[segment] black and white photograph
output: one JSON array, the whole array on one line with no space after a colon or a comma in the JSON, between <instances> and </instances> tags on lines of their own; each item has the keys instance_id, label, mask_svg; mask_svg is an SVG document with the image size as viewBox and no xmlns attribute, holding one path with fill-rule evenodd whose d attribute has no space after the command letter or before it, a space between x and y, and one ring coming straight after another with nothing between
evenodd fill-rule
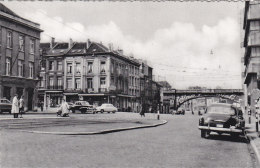
<instances>
[{"instance_id":1,"label":"black and white photograph","mask_svg":"<svg viewBox=\"0 0 260 168\"><path fill-rule=\"evenodd\" d=\"M26 1L0 0L0 168L7 168L256 168L260 166L260 0L254 0L129 0L56 0Z\"/></svg>"}]
</instances>

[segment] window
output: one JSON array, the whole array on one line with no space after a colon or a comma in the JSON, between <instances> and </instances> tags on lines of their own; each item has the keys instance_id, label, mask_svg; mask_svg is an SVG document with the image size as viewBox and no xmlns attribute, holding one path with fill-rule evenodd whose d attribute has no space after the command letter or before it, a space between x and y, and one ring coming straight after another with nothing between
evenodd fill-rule
<instances>
[{"instance_id":1,"label":"window","mask_svg":"<svg viewBox=\"0 0 260 168\"><path fill-rule=\"evenodd\" d=\"M72 74L72 63L67 63L67 72L68 74Z\"/></svg>"},{"instance_id":2,"label":"window","mask_svg":"<svg viewBox=\"0 0 260 168\"><path fill-rule=\"evenodd\" d=\"M80 63L76 63L76 73L79 74L81 73L81 68Z\"/></svg>"},{"instance_id":3,"label":"window","mask_svg":"<svg viewBox=\"0 0 260 168\"><path fill-rule=\"evenodd\" d=\"M62 85L62 77L59 77L57 78L58 86L59 87L63 86Z\"/></svg>"},{"instance_id":4,"label":"window","mask_svg":"<svg viewBox=\"0 0 260 168\"><path fill-rule=\"evenodd\" d=\"M19 49L20 51L24 51L24 36L19 35Z\"/></svg>"},{"instance_id":5,"label":"window","mask_svg":"<svg viewBox=\"0 0 260 168\"><path fill-rule=\"evenodd\" d=\"M92 78L87 78L87 88L93 88L93 82Z\"/></svg>"},{"instance_id":6,"label":"window","mask_svg":"<svg viewBox=\"0 0 260 168\"><path fill-rule=\"evenodd\" d=\"M101 67L101 73L105 73L105 61L102 61L101 64L100 69Z\"/></svg>"},{"instance_id":7,"label":"window","mask_svg":"<svg viewBox=\"0 0 260 168\"><path fill-rule=\"evenodd\" d=\"M81 79L80 78L76 78L75 81L75 87L76 89L80 89L81 87L80 88L81 84Z\"/></svg>"},{"instance_id":8,"label":"window","mask_svg":"<svg viewBox=\"0 0 260 168\"><path fill-rule=\"evenodd\" d=\"M111 63L111 73L114 73L114 63Z\"/></svg>"},{"instance_id":9,"label":"window","mask_svg":"<svg viewBox=\"0 0 260 168\"><path fill-rule=\"evenodd\" d=\"M255 31L260 30L260 21L251 21L250 24L250 29L251 31Z\"/></svg>"},{"instance_id":10,"label":"window","mask_svg":"<svg viewBox=\"0 0 260 168\"><path fill-rule=\"evenodd\" d=\"M70 77L68 80L67 78L66 85L67 83L67 88L70 89L72 89L72 79Z\"/></svg>"},{"instance_id":11,"label":"window","mask_svg":"<svg viewBox=\"0 0 260 168\"><path fill-rule=\"evenodd\" d=\"M10 58L6 58L6 75L10 76L8 75L10 75L11 66L10 65L11 63Z\"/></svg>"},{"instance_id":12,"label":"window","mask_svg":"<svg viewBox=\"0 0 260 168\"><path fill-rule=\"evenodd\" d=\"M23 77L23 61L22 60L18 60L18 75L19 77Z\"/></svg>"},{"instance_id":13,"label":"window","mask_svg":"<svg viewBox=\"0 0 260 168\"><path fill-rule=\"evenodd\" d=\"M30 39L30 53L33 54L35 53L35 40L34 39Z\"/></svg>"},{"instance_id":14,"label":"window","mask_svg":"<svg viewBox=\"0 0 260 168\"><path fill-rule=\"evenodd\" d=\"M33 78L34 73L33 72L34 67L33 62L29 62L29 78Z\"/></svg>"},{"instance_id":15,"label":"window","mask_svg":"<svg viewBox=\"0 0 260 168\"><path fill-rule=\"evenodd\" d=\"M54 86L54 81L53 77L49 77L49 86Z\"/></svg>"},{"instance_id":16,"label":"window","mask_svg":"<svg viewBox=\"0 0 260 168\"><path fill-rule=\"evenodd\" d=\"M88 73L92 73L93 71L93 62L88 62L88 67L87 71Z\"/></svg>"},{"instance_id":17,"label":"window","mask_svg":"<svg viewBox=\"0 0 260 168\"><path fill-rule=\"evenodd\" d=\"M49 70L53 71L54 69L54 61L49 61Z\"/></svg>"},{"instance_id":18,"label":"window","mask_svg":"<svg viewBox=\"0 0 260 168\"><path fill-rule=\"evenodd\" d=\"M44 87L44 83L45 85L43 78L41 78L40 85L40 87Z\"/></svg>"},{"instance_id":19,"label":"window","mask_svg":"<svg viewBox=\"0 0 260 168\"><path fill-rule=\"evenodd\" d=\"M260 56L260 47L252 47L251 56Z\"/></svg>"},{"instance_id":20,"label":"window","mask_svg":"<svg viewBox=\"0 0 260 168\"><path fill-rule=\"evenodd\" d=\"M106 79L103 77L101 78L100 79L100 85L102 86L103 84L103 87L106 83Z\"/></svg>"},{"instance_id":21,"label":"window","mask_svg":"<svg viewBox=\"0 0 260 168\"><path fill-rule=\"evenodd\" d=\"M58 61L57 64L57 70L60 71L62 70L62 61Z\"/></svg>"},{"instance_id":22,"label":"window","mask_svg":"<svg viewBox=\"0 0 260 168\"><path fill-rule=\"evenodd\" d=\"M12 32L7 32L7 46L8 48L12 48Z\"/></svg>"}]
</instances>

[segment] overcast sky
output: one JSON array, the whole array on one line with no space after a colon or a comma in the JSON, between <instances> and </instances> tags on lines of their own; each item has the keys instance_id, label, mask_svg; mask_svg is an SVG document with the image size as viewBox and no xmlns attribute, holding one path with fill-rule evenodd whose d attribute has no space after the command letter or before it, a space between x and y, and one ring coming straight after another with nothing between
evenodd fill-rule
<instances>
[{"instance_id":1,"label":"overcast sky","mask_svg":"<svg viewBox=\"0 0 260 168\"><path fill-rule=\"evenodd\" d=\"M39 23L44 31L41 36L41 41L44 42L50 41L50 37L55 37L56 41L68 41L70 37L75 41L85 41L88 39L98 42L102 41L104 44L113 43L115 49L119 48L123 49L126 55L132 54L137 58L146 59L153 68L157 79L162 80L166 79L174 88L182 89L192 86L202 86L210 88L221 87L238 89L242 87L241 72L241 58L243 51L240 45L242 36L241 31L241 11L245 4L241 2L10 2L6 1L2 3L12 10L17 14L23 17Z\"/></svg>"}]
</instances>

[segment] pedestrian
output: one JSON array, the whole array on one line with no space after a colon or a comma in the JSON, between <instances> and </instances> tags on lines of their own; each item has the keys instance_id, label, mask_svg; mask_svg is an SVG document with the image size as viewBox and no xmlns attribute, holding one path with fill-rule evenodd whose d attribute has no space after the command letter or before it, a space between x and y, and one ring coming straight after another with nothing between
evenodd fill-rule
<instances>
[{"instance_id":1,"label":"pedestrian","mask_svg":"<svg viewBox=\"0 0 260 168\"><path fill-rule=\"evenodd\" d=\"M41 101L40 100L40 105L41 111L43 111L43 107L44 103Z\"/></svg>"},{"instance_id":2,"label":"pedestrian","mask_svg":"<svg viewBox=\"0 0 260 168\"><path fill-rule=\"evenodd\" d=\"M22 95L19 101L19 112L21 116L20 117L20 118L24 118L22 116L22 114L24 111L24 102L23 95Z\"/></svg>"},{"instance_id":3,"label":"pedestrian","mask_svg":"<svg viewBox=\"0 0 260 168\"><path fill-rule=\"evenodd\" d=\"M14 116L14 118L18 118L19 110L19 102L17 96L18 96L16 93L15 95L12 102L12 107L11 112Z\"/></svg>"},{"instance_id":4,"label":"pedestrian","mask_svg":"<svg viewBox=\"0 0 260 168\"><path fill-rule=\"evenodd\" d=\"M140 112L141 117L145 117L145 105L143 105Z\"/></svg>"},{"instance_id":5,"label":"pedestrian","mask_svg":"<svg viewBox=\"0 0 260 168\"><path fill-rule=\"evenodd\" d=\"M194 111L192 109L192 115L194 115Z\"/></svg>"},{"instance_id":6,"label":"pedestrian","mask_svg":"<svg viewBox=\"0 0 260 168\"><path fill-rule=\"evenodd\" d=\"M67 102L66 103L65 99L62 100L61 109L61 116L64 117L70 116L69 115L69 106Z\"/></svg>"}]
</instances>

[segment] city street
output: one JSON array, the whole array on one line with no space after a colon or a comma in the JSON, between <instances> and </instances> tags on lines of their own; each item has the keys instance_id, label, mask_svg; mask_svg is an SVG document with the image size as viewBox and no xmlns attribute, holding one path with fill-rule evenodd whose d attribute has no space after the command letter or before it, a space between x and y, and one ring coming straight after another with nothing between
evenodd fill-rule
<instances>
[{"instance_id":1,"label":"city street","mask_svg":"<svg viewBox=\"0 0 260 168\"><path fill-rule=\"evenodd\" d=\"M11 129L7 127L1 129L1 141L0 145L1 153L1 167L237 167L257 167L255 158L251 151L250 147L245 138L232 139L229 135L218 136L213 134L207 139L200 138L200 132L198 129L198 116L189 114L183 115L161 115L161 119L165 119L169 123L157 127L131 130L100 135L75 135L71 136L65 135L38 134L25 132L20 130L33 130L52 131L63 130L59 128L66 127L63 131L70 130L77 131L77 124L66 126L61 124L57 125L57 119L52 122L47 121L52 127L26 127ZM141 118L138 114L124 113L118 113L114 114L100 114L96 115L88 114L84 115L78 114L72 115L70 119L74 120L78 118L82 121L86 120L85 124L87 128L99 127L99 129L105 129L110 121L121 120L113 127L124 127L132 125L129 123L135 120L139 123L151 123L151 121L157 122L155 114L147 114L145 118ZM89 122L92 120L99 121L105 121L106 117L108 122ZM68 122L69 119L60 119L59 122ZM82 129L84 125L81 121L81 124L78 128Z\"/></svg>"}]
</instances>

